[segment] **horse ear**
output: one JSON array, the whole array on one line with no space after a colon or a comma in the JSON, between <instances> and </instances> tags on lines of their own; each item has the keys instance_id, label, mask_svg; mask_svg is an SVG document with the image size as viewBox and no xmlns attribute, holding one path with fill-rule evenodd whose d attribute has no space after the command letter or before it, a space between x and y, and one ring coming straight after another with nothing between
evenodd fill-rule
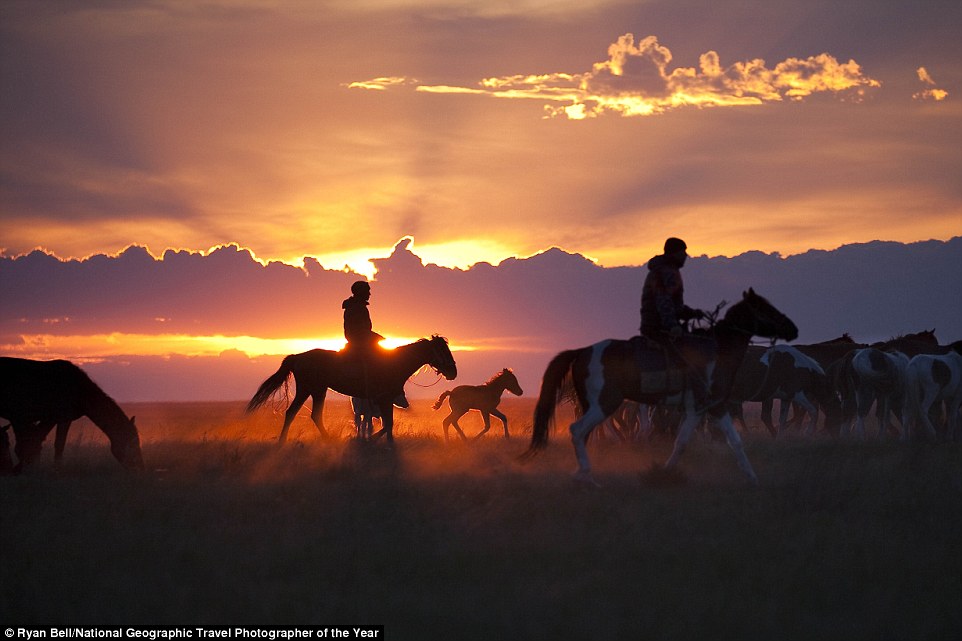
<instances>
[{"instance_id":1,"label":"horse ear","mask_svg":"<svg viewBox=\"0 0 962 641\"><path fill-rule=\"evenodd\" d=\"M130 422L133 426L135 423L135 416L132 416L130 419Z\"/></svg>"}]
</instances>

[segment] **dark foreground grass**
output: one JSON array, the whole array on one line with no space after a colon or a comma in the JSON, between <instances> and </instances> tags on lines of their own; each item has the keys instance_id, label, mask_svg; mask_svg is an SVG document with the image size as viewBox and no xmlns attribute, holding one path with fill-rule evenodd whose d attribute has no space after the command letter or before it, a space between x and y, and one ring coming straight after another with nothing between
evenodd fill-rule
<instances>
[{"instance_id":1,"label":"dark foreground grass","mask_svg":"<svg viewBox=\"0 0 962 641\"><path fill-rule=\"evenodd\" d=\"M774 442L756 432L748 437L749 454L763 482L759 489L746 486L725 446L697 439L681 461L688 482L669 486L647 484L640 472L667 455L669 443L640 445L596 444L592 449L601 489L574 486L571 445L558 433L545 453L526 466L516 463L526 439L487 438L473 444L446 443L416 420L400 432L395 450L305 438L279 450L249 430L242 437L144 439L149 471L136 477L123 473L98 442L72 443L66 468L57 474L46 460L30 477L0 479L0 619L5 625L188 624L384 624L388 639L955 639L962 633L962 450L956 445L783 440Z\"/></svg>"}]
</instances>

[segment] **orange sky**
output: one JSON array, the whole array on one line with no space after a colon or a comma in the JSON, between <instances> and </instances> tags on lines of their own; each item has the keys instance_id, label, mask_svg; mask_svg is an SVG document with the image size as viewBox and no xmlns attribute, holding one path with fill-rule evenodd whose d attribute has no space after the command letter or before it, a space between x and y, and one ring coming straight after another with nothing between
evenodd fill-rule
<instances>
[{"instance_id":1,"label":"orange sky","mask_svg":"<svg viewBox=\"0 0 962 641\"><path fill-rule=\"evenodd\" d=\"M611 265L638 264L667 236L682 229L697 254L730 255L753 249L791 253L881 238L902 241L950 237L962 229L962 206L956 184L960 172L959 9L944 1L879 7L876 2L718 3L718 14L684 9L698 2L523 2L481 10L458 0L398 1L315 4L295 2L134 2L106 7L9 2L0 7L4 91L0 99L4 126L1 248L10 256L41 246L63 257L79 257L141 243L159 256L167 247L201 250L233 241L262 257L298 263L302 256L317 256L324 265L369 271L366 258L387 253L400 236L415 235L420 256L437 264L465 266L560 246Z\"/></svg>"},{"instance_id":2,"label":"orange sky","mask_svg":"<svg viewBox=\"0 0 962 641\"><path fill-rule=\"evenodd\" d=\"M0 255L15 257L38 247L62 259L118 254L133 244L159 258L170 248L201 254L234 242L259 259L300 266L308 256L327 268L374 276L372 258L383 257L405 236L422 262L462 268L561 247L609 267L643 264L671 234L684 236L693 255L732 256L751 250L788 255L879 239L909 242L962 235L962 44L962 6L938 0L879 4L874 0L765 2L523 0L509 3L424 0L128 2L55 4L12 0L0 4ZM110 324L84 330L84 346L56 346L65 330L24 333L51 354L212 354L243 337L249 354L292 351L298 344L338 340L337 308L321 333L251 334L226 326L172 331L163 324L127 330ZM396 339L418 337L414 326L396 330Z\"/></svg>"}]
</instances>

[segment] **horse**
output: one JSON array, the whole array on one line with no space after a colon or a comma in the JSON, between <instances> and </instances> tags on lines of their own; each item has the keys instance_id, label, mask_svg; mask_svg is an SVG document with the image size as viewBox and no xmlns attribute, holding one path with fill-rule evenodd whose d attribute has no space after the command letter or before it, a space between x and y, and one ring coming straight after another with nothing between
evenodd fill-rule
<instances>
[{"instance_id":1,"label":"horse","mask_svg":"<svg viewBox=\"0 0 962 641\"><path fill-rule=\"evenodd\" d=\"M382 428L372 438L384 436L389 443L393 443L393 400L402 393L405 381L421 367L427 365L450 381L457 376L456 364L444 337L435 335L391 350L376 349L365 361L355 355L330 350L316 349L286 356L277 371L262 383L248 404L246 413L251 413L270 399L279 388L293 375L295 383L295 394L286 412L278 443L284 444L291 423L309 396L313 399L311 417L322 437L327 438L328 434L323 425L322 410L328 389L347 395L371 399L382 413Z\"/></svg>"},{"instance_id":2,"label":"horse","mask_svg":"<svg viewBox=\"0 0 962 641\"><path fill-rule=\"evenodd\" d=\"M842 402L842 431L847 435L854 418L857 438L864 438L864 420L874 402L879 426L878 438L882 436L888 427L890 412L900 417L904 388L904 371L910 358L922 353L932 354L944 352L932 329L900 336L852 351L830 366L829 371Z\"/></svg>"},{"instance_id":3,"label":"horse","mask_svg":"<svg viewBox=\"0 0 962 641\"><path fill-rule=\"evenodd\" d=\"M873 404L877 404L876 411L878 422L877 438L881 438L888 429L890 411L900 415L903 399L905 370L909 362L909 357L900 351L886 351L873 347L855 350L843 363L841 374L842 396L848 400L849 410L843 422L842 433L847 436L851 426L851 413L854 408L856 437L861 440L865 437L864 421Z\"/></svg>"},{"instance_id":4,"label":"horse","mask_svg":"<svg viewBox=\"0 0 962 641\"><path fill-rule=\"evenodd\" d=\"M643 339L622 340L608 339L589 346L561 352L550 361L546 369L535 410L531 442L521 458L526 461L546 447L556 405L567 396L571 386L580 416L569 426L578 466L574 480L595 485L586 448L587 437L595 427L617 410L625 399L646 403L668 403L683 406L684 417L678 429L673 450L663 467L668 471L675 467L694 429L706 415L714 419L723 431L741 469L751 483L758 484L758 480L728 413L728 401L737 371L752 336L789 340L797 339L798 329L791 320L750 288L708 332L708 336L681 339L668 348L647 346ZM669 359L668 350L676 353Z\"/></svg>"},{"instance_id":5,"label":"horse","mask_svg":"<svg viewBox=\"0 0 962 641\"><path fill-rule=\"evenodd\" d=\"M921 424L930 438L936 438L936 431L929 413L943 403L946 421L945 438L950 441L959 440L962 434L959 429L960 413L962 406L962 341L957 341L945 355L919 354L910 359L905 372L905 395L902 417L902 441L911 440L912 431L916 424Z\"/></svg>"},{"instance_id":6,"label":"horse","mask_svg":"<svg viewBox=\"0 0 962 641\"><path fill-rule=\"evenodd\" d=\"M505 368L483 384L475 386L463 385L443 392L438 398L433 406L434 411L440 409L447 398L451 412L444 418L442 424L445 438L447 442L449 426L453 426L462 440L468 440L457 422L464 414L473 409L481 413L484 424L483 429L473 438L478 439L490 430L490 414L502 421L505 439L510 438L506 416L496 408L505 389L519 397L524 393L512 370Z\"/></svg>"},{"instance_id":7,"label":"horse","mask_svg":"<svg viewBox=\"0 0 962 641\"><path fill-rule=\"evenodd\" d=\"M373 420L377 419L381 421L383 426L383 416L379 407L372 399L359 397L351 397L351 401L356 432L357 439L362 440L370 439L373 433ZM406 409L410 406L406 396L403 392L392 401L392 405L397 408Z\"/></svg>"},{"instance_id":8,"label":"horse","mask_svg":"<svg viewBox=\"0 0 962 641\"><path fill-rule=\"evenodd\" d=\"M17 474L28 468L39 455L46 437L56 425L55 463L61 462L68 429L71 423L85 415L106 434L110 441L112 454L126 469L139 470L144 468L139 436L133 417L128 418L116 402L109 396L79 367L66 360L42 361L3 357L0 360L0 415L11 423L16 441L14 452L19 460L13 470Z\"/></svg>"},{"instance_id":9,"label":"horse","mask_svg":"<svg viewBox=\"0 0 962 641\"><path fill-rule=\"evenodd\" d=\"M749 347L744 360L738 371L733 392L733 406L741 414L741 401L758 401L762 403L762 420L770 434L774 437L786 426L790 404L795 403L811 415L811 421L805 432L807 436L813 434L817 425L818 409L822 408L826 415L826 430L833 433L837 432L841 416L841 406L829 379L819 363L792 345L777 345L766 349ZM774 399L782 400L781 410L777 429L771 420Z\"/></svg>"}]
</instances>

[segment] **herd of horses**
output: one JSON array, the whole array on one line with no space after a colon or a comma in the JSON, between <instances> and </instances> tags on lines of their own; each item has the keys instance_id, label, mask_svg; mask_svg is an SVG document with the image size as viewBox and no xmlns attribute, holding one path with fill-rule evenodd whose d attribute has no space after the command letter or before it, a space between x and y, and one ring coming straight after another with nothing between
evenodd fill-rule
<instances>
[{"instance_id":1,"label":"herd of horses","mask_svg":"<svg viewBox=\"0 0 962 641\"><path fill-rule=\"evenodd\" d=\"M712 313L707 326L673 342L657 342L638 337L628 340L611 339L558 353L546 366L535 408L530 445L520 458L528 461L546 447L557 406L564 401L575 404L576 418L569 428L578 466L574 479L594 484L587 447L588 437L601 425L625 439L650 432L660 424L674 433L674 447L663 468L673 470L696 428L709 421L724 435L739 467L752 484L758 481L734 423L738 420L746 430L741 409L743 402L762 402L762 420L773 436L789 427L788 408L796 407L795 423L807 420L806 435L816 431L820 413L824 415L824 429L831 435L865 437L864 421L873 405L877 408L879 438L889 429L891 414L899 419L902 440L912 439L916 429L929 438L961 439L959 411L962 404L962 341L940 346L932 330L871 345L858 344L848 336L812 345L774 344L777 340L794 341L799 334L794 322L751 288L719 319ZM261 384L246 407L252 413L293 382L294 389L277 442L284 443L293 420L309 397L312 401L311 418L321 435L328 436L321 414L328 389L352 397L358 439L393 443L393 407L405 407L404 383L421 368L429 367L449 381L457 377L457 366L445 338L437 335L391 350L378 350L361 360L336 351L317 349L284 357L278 370ZM56 426L55 462L60 463L70 423L85 415L107 435L113 456L128 469L144 468L137 428L114 401L77 366L69 362L0 358L0 417L9 423L0 429L0 474L22 472L38 457L45 439ZM457 421L470 410L480 411L485 426L475 439L489 432L491 415L500 420L506 439L509 435L507 417L496 408L505 390L519 396L523 393L514 372L505 368L482 385L462 385L442 393L433 406L436 411L447 401L451 412L442 421L445 441L451 426L464 441L467 437ZM783 403L777 425L771 420L774 400ZM14 465L8 433L11 428L16 440ZM768 348L751 344L755 337L772 341ZM373 432L373 418L380 419L381 429Z\"/></svg>"}]
</instances>

